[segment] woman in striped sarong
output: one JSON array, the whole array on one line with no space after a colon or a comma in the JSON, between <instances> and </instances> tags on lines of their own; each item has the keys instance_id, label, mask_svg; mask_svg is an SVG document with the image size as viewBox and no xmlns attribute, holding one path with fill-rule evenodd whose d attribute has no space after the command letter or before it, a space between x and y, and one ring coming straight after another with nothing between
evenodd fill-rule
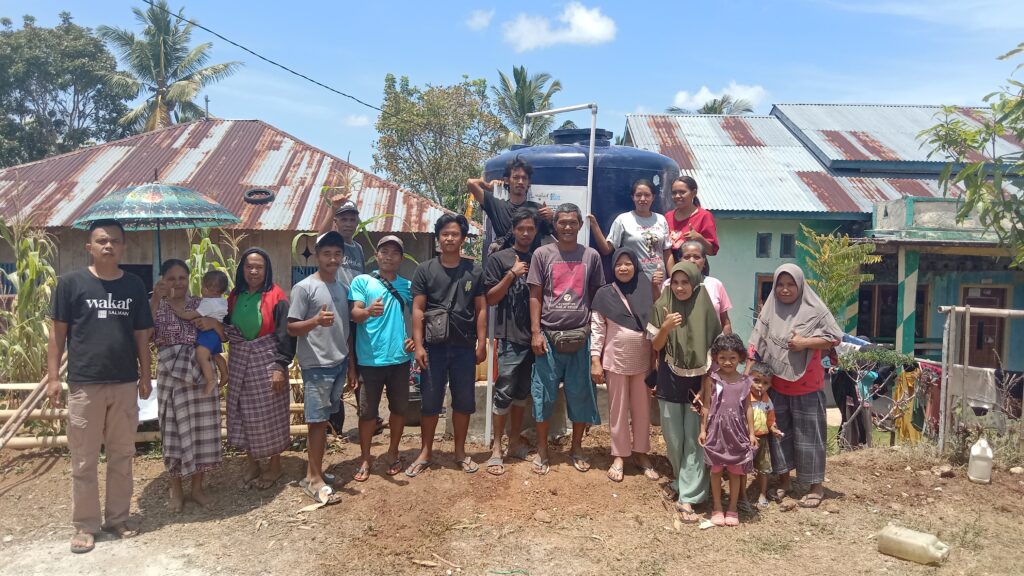
<instances>
[{"instance_id":1,"label":"woman in striped sarong","mask_svg":"<svg viewBox=\"0 0 1024 576\"><path fill-rule=\"evenodd\" d=\"M200 299L187 296L189 270L184 261L170 258L161 265L161 278L155 286L150 304L155 322L154 342L158 351L157 376L158 412L165 469L170 477L168 509L180 513L184 502L182 479L191 478L190 499L204 508L210 508L211 502L202 487L204 474L218 466L222 460L220 405L219 393L204 394L204 380L195 356L195 348L197 329L194 323L177 318L172 308L195 310ZM220 326L214 319L202 318L195 323L211 323Z\"/></svg>"},{"instance_id":2,"label":"woman in striped sarong","mask_svg":"<svg viewBox=\"0 0 1024 576\"><path fill-rule=\"evenodd\" d=\"M783 264L775 270L772 290L759 314L750 338L750 356L768 365L774 374L769 395L774 405L777 427L784 433L779 440L770 439L771 459L774 473L779 475L776 497L781 499L791 488L790 471L795 470L798 483L809 485L809 492L798 502L801 507L814 508L820 504L824 496L826 444L826 421L824 383L824 371L821 361L822 353L836 346L844 335L831 312L810 286L806 285L803 271L794 264ZM753 363L747 362L748 373Z\"/></svg>"},{"instance_id":3,"label":"woman in striped sarong","mask_svg":"<svg viewBox=\"0 0 1024 576\"><path fill-rule=\"evenodd\" d=\"M235 286L230 295L226 332L230 345L228 360L229 383L227 396L228 444L247 453L247 467L243 482L261 489L272 487L282 475L280 455L290 444L289 423L290 394L287 373L294 354L295 340L287 335L288 300L282 289L273 282L271 262L267 253L258 247L243 252L236 271ZM270 458L266 469L261 468L259 459Z\"/></svg>"}]
</instances>

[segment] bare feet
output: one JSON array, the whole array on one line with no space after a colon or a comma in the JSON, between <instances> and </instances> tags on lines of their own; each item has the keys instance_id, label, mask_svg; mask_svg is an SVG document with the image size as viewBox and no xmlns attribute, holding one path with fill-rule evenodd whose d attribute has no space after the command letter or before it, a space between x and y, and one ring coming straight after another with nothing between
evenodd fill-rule
<instances>
[{"instance_id":1,"label":"bare feet","mask_svg":"<svg viewBox=\"0 0 1024 576\"><path fill-rule=\"evenodd\" d=\"M275 470L272 468L266 471L253 482L253 486L260 490L264 490L272 487L283 474L283 470L279 469Z\"/></svg>"},{"instance_id":2,"label":"bare feet","mask_svg":"<svg viewBox=\"0 0 1024 576\"><path fill-rule=\"evenodd\" d=\"M247 463L246 469L243 475L243 486L247 487L254 483L261 475L261 470L258 461L251 459Z\"/></svg>"},{"instance_id":3,"label":"bare feet","mask_svg":"<svg viewBox=\"0 0 1024 576\"><path fill-rule=\"evenodd\" d=\"M190 495L191 500L206 510L212 509L213 503L209 496L204 493L201 488L197 489L194 485Z\"/></svg>"},{"instance_id":4,"label":"bare feet","mask_svg":"<svg viewBox=\"0 0 1024 576\"><path fill-rule=\"evenodd\" d=\"M181 482L179 478L173 478L171 481L169 491L169 498L167 504L168 510L173 513L179 513L183 510L184 497Z\"/></svg>"}]
</instances>

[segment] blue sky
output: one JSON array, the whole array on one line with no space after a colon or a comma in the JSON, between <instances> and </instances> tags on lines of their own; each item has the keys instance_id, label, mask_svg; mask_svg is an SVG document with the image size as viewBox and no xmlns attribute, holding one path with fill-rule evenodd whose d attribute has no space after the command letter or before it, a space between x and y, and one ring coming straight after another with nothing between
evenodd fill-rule
<instances>
[{"instance_id":1,"label":"blue sky","mask_svg":"<svg viewBox=\"0 0 1024 576\"><path fill-rule=\"evenodd\" d=\"M612 2L605 0L574 2L334 2L315 0L288 2L219 0L187 3L171 0L172 9L184 5L187 16L237 42L330 85L375 104L380 102L385 74L407 75L415 85L456 83L465 75L497 81L497 71L524 64L530 72L549 72L564 85L554 104L599 103L599 125L620 134L630 112L657 112L672 104L694 107L726 90L756 102L758 113L767 113L774 102L842 103L979 104L983 96L1003 83L1016 64L995 59L1024 40L1024 0L833 0ZM223 118L260 118L297 137L371 170L376 112L287 74L197 29L194 42L212 41L214 61L243 60L243 71L208 90L212 113ZM22 14L33 14L40 25L55 25L59 11L69 10L78 24L91 27L103 24L137 29L131 9L142 1L2 0L0 14L19 22ZM584 113L570 117L581 125L589 122Z\"/></svg>"}]
</instances>

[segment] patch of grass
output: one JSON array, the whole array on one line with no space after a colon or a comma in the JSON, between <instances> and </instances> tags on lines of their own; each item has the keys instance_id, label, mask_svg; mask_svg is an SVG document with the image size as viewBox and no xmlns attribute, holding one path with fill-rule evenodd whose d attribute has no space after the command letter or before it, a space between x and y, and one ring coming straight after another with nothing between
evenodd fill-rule
<instances>
[{"instance_id":1,"label":"patch of grass","mask_svg":"<svg viewBox=\"0 0 1024 576\"><path fill-rule=\"evenodd\" d=\"M788 553L791 549L793 545L793 541L780 538L755 538L757 537L744 540L744 548L750 555L756 557L769 556L779 558Z\"/></svg>"},{"instance_id":2,"label":"patch of grass","mask_svg":"<svg viewBox=\"0 0 1024 576\"><path fill-rule=\"evenodd\" d=\"M840 450L838 442L838 437L840 426L827 426L827 455L832 456L839 454ZM888 446L890 441L890 432L874 428L872 431L872 446Z\"/></svg>"}]
</instances>

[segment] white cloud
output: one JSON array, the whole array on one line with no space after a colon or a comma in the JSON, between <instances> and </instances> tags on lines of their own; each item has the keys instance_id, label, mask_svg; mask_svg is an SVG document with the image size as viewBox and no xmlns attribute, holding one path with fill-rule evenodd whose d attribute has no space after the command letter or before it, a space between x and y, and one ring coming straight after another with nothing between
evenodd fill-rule
<instances>
[{"instance_id":1,"label":"white cloud","mask_svg":"<svg viewBox=\"0 0 1024 576\"><path fill-rule=\"evenodd\" d=\"M495 13L494 9L489 10L475 10L471 12L465 21L466 27L474 31L480 31L488 28Z\"/></svg>"},{"instance_id":2,"label":"white cloud","mask_svg":"<svg viewBox=\"0 0 1024 576\"><path fill-rule=\"evenodd\" d=\"M343 121L346 126L353 127L360 127L369 125L370 121L369 117L365 115L356 115L355 114L346 116Z\"/></svg>"},{"instance_id":3,"label":"white cloud","mask_svg":"<svg viewBox=\"0 0 1024 576\"><path fill-rule=\"evenodd\" d=\"M599 7L589 8L578 2L570 2L558 18L560 23L553 26L550 20L543 16L520 14L514 19L503 24L504 38L518 53L559 44L595 45L610 42L615 38L617 30L614 20L601 12Z\"/></svg>"},{"instance_id":4,"label":"white cloud","mask_svg":"<svg viewBox=\"0 0 1024 576\"><path fill-rule=\"evenodd\" d=\"M673 101L673 105L684 109L691 110L699 108L709 100L719 98L724 94L728 94L735 99L743 99L749 101L755 109L767 99L768 93L762 85L748 85L740 84L735 81L730 81L729 85L716 92L703 85L694 93L687 91L680 91L675 94Z\"/></svg>"},{"instance_id":5,"label":"white cloud","mask_svg":"<svg viewBox=\"0 0 1024 576\"><path fill-rule=\"evenodd\" d=\"M1001 0L858 0L854 2L847 0L834 0L825 3L846 11L897 16L937 24L977 31L1007 30L1020 31L1024 20L1024 2Z\"/></svg>"}]
</instances>

